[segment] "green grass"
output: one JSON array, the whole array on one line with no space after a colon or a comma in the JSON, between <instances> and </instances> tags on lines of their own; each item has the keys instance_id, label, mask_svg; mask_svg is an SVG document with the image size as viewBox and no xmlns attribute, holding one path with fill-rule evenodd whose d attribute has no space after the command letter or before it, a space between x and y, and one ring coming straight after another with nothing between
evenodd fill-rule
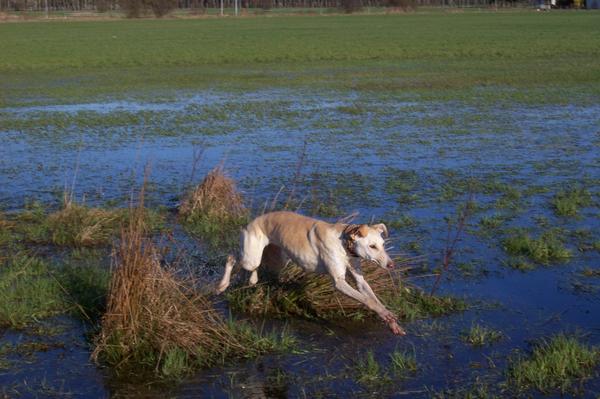
<instances>
[{"instance_id":1,"label":"green grass","mask_svg":"<svg viewBox=\"0 0 600 399\"><path fill-rule=\"evenodd\" d=\"M391 369L395 375L400 376L404 376L408 373L413 373L417 371L417 364L416 357L414 352L410 353L406 351L401 351L396 349L389 355L390 361L390 365Z\"/></svg>"},{"instance_id":2,"label":"green grass","mask_svg":"<svg viewBox=\"0 0 600 399\"><path fill-rule=\"evenodd\" d=\"M14 218L14 226L12 230L21 239L29 243L44 244L77 248L101 246L106 246L114 239L129 218L129 209L110 209L96 208L75 204L69 206L53 212L48 212L42 204L36 202L27 205L27 209L17 214ZM145 220L149 230L163 229L164 217L158 211L146 209Z\"/></svg>"},{"instance_id":3,"label":"green grass","mask_svg":"<svg viewBox=\"0 0 600 399\"><path fill-rule=\"evenodd\" d=\"M484 228L487 229L497 229L503 225L506 221L506 217L505 217L501 215L495 214L493 215L487 216L483 216L479 221L479 225Z\"/></svg>"},{"instance_id":4,"label":"green grass","mask_svg":"<svg viewBox=\"0 0 600 399\"><path fill-rule=\"evenodd\" d=\"M470 329L462 334L461 337L463 341L473 346L479 347L483 346L490 345L500 340L503 336L502 332L501 332L479 324L473 324Z\"/></svg>"},{"instance_id":5,"label":"green grass","mask_svg":"<svg viewBox=\"0 0 600 399\"><path fill-rule=\"evenodd\" d=\"M528 234L522 230L518 230L503 240L503 246L505 251L514 256L525 256L537 263L546 265L551 263L560 262L564 262L570 259L572 255L570 251L564 246L558 234L552 230L547 231L538 238L533 238Z\"/></svg>"},{"instance_id":6,"label":"green grass","mask_svg":"<svg viewBox=\"0 0 600 399\"><path fill-rule=\"evenodd\" d=\"M216 254L221 253L229 253L236 250L239 245L239 238L241 230L249 221L248 216L217 216L201 212L196 212L186 217L182 218L182 224L184 228L188 233L202 241L206 246L210 253Z\"/></svg>"},{"instance_id":7,"label":"green grass","mask_svg":"<svg viewBox=\"0 0 600 399\"><path fill-rule=\"evenodd\" d=\"M514 360L508 372L508 380L510 384L520 390L535 389L544 393L548 393L559 390L562 394L576 392L581 389L580 383L594 376L594 370L600 361L600 353L597 347L590 347L582 343L576 338L561 334L542 341L534 347L530 356Z\"/></svg>"},{"instance_id":8,"label":"green grass","mask_svg":"<svg viewBox=\"0 0 600 399\"><path fill-rule=\"evenodd\" d=\"M174 89L216 88L242 90L278 87L313 87L421 94L425 97L461 99L482 98L516 101L572 102L582 99L591 101L598 96L600 41L600 14L590 13L543 13L521 12L451 14L434 12L398 15L316 16L281 16L274 18L254 18L183 20L52 21L48 22L0 24L0 86L3 92L2 101L7 104L53 99L68 102L104 95L117 97Z\"/></svg>"},{"instance_id":9,"label":"green grass","mask_svg":"<svg viewBox=\"0 0 600 399\"><path fill-rule=\"evenodd\" d=\"M65 298L58 282L51 274L47 262L40 259L23 254L18 254L7 259L0 266L0 326L18 329L25 328L41 319L64 313L69 306L68 302Z\"/></svg>"},{"instance_id":10,"label":"green grass","mask_svg":"<svg viewBox=\"0 0 600 399\"><path fill-rule=\"evenodd\" d=\"M556 215L566 217L573 217L577 216L581 207L585 207L591 205L592 201L592 196L589 191L581 187L578 187L560 191L553 197L552 204L553 208Z\"/></svg>"},{"instance_id":11,"label":"green grass","mask_svg":"<svg viewBox=\"0 0 600 399\"><path fill-rule=\"evenodd\" d=\"M52 264L48 261L41 258L21 253L16 253L9 256L0 263L0 326L16 329L32 328L41 320L61 314L71 314L92 323L97 321L104 306L105 298L108 287L109 273L107 268L103 268L96 265L87 265L72 263Z\"/></svg>"},{"instance_id":12,"label":"green grass","mask_svg":"<svg viewBox=\"0 0 600 399\"><path fill-rule=\"evenodd\" d=\"M360 383L370 385L380 383L389 379L382 367L376 359L372 351L368 351L364 357L359 357L355 364L356 379Z\"/></svg>"},{"instance_id":13,"label":"green grass","mask_svg":"<svg viewBox=\"0 0 600 399\"><path fill-rule=\"evenodd\" d=\"M167 381L176 381L188 376L199 369L219 365L223 365L233 360L248 359L255 358L266 353L275 353L286 354L299 352L297 339L285 328L278 331L262 331L250 324L237 320L229 320L227 326L235 337L243 343L246 350L242 353L233 348L228 342L224 341L218 351L212 351L200 346L196 348L195 353L175 345L168 348L157 349L153 346L148 338L144 336L139 336L133 351L126 354L122 351L122 338L117 334L111 336L106 347L99 358L102 362L113 367L121 374L144 381L151 377Z\"/></svg>"}]
</instances>

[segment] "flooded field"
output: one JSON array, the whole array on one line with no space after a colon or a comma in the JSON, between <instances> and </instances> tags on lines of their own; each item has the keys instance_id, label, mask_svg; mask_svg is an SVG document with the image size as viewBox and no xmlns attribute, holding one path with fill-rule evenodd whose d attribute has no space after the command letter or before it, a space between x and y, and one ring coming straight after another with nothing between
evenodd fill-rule
<instances>
[{"instance_id":1,"label":"flooded field","mask_svg":"<svg viewBox=\"0 0 600 399\"><path fill-rule=\"evenodd\" d=\"M274 398L367 397L464 398L523 397L600 397L600 33L600 14L590 11L540 12L443 9L401 13L347 15L0 23L0 350L0 398L27 397L191 397ZM357 211L356 223L385 223L390 231L389 251L401 265L395 277L364 270L378 295L397 315L408 336L394 337L385 324L327 291L327 280L289 280L283 289L262 282L257 288L240 288L215 298L211 289L222 273L226 254L236 251L238 230L248 219L272 209L289 209L333 222ZM241 192L242 200L232 190L215 201L218 205L236 205L241 211L214 219L205 208L192 216L183 212L191 191L219 164ZM124 328L114 321L129 318L144 328ZM145 186L145 208L130 209Z\"/></svg>"},{"instance_id":2,"label":"flooded field","mask_svg":"<svg viewBox=\"0 0 600 399\"><path fill-rule=\"evenodd\" d=\"M448 243L448 227L466 206L470 211L450 267L441 280L439 293L463 298L468 309L445 316L402 322L409 335L395 338L380 322L250 318L263 329L285 329L299 340L296 350L201 370L176 383L125 378L90 362L90 329L76 318L61 316L40 321L35 329L0 329L0 392L6 396L135 397L242 397L322 397L345 396L424 397L488 397L517 394L510 384L511 361L530 352L540 340L564 333L592 346L600 343L600 104L528 105L497 102L407 101L399 96L356 91L276 89L239 93L205 90L156 101L128 100L0 108L0 203L8 219L39 202L48 210L59 209L63 191L73 189L76 202L90 206L126 208L133 188L141 185L145 165L150 165L147 199L149 206L162 212L179 245L186 249L187 262L210 281L215 281L222 270L206 263L202 245L178 229L173 213L185 192L221 161L244 195L245 204L256 214L283 201L294 190L295 210L332 221L358 210L357 222L384 221L390 229L393 252L418 257L404 279L428 291L442 264L442 254ZM596 370L566 394L587 397L600 396L600 381ZM86 262L87 257L107 259L103 252L74 255L65 250L42 247L33 250L45 256ZM398 367L391 353L398 353L412 361L410 367ZM522 395L544 395L535 389L523 391ZM227 301L217 305L227 316ZM561 396L554 389L548 396Z\"/></svg>"}]
</instances>

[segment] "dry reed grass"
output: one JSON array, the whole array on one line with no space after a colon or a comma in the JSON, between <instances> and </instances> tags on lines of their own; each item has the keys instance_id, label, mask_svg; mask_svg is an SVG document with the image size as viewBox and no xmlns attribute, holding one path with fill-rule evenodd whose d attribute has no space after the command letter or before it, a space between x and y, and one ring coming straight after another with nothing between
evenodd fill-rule
<instances>
[{"instance_id":1,"label":"dry reed grass","mask_svg":"<svg viewBox=\"0 0 600 399\"><path fill-rule=\"evenodd\" d=\"M179 209L179 214L184 226L188 232L202 240L210 250L222 250L229 252L235 249L238 244L238 233L241 227L247 223L249 218L249 212L244 205L242 196L238 191L234 181L225 175L223 168L221 164L213 169L195 189L185 196Z\"/></svg>"},{"instance_id":2,"label":"dry reed grass","mask_svg":"<svg viewBox=\"0 0 600 399\"><path fill-rule=\"evenodd\" d=\"M206 365L235 353L238 357L248 355L252 348L217 312L206 297L193 290L193 281L180 277L176 271L161 265L159 251L154 243L146 237L147 229L145 225L143 206L131 212L131 221L122 231L119 243L115 245L112 259L113 274L109 290L107 308L101 322L101 329L92 358L97 361L101 360L119 368L126 366L137 368L152 368L160 374L166 360L173 353L183 354L185 364Z\"/></svg>"},{"instance_id":3,"label":"dry reed grass","mask_svg":"<svg viewBox=\"0 0 600 399\"><path fill-rule=\"evenodd\" d=\"M200 184L184 198L178 212L185 217L199 213L203 213L216 218L245 217L248 212L244 205L242 196L237 189L235 183L232 179L225 175L223 166L219 165L209 172Z\"/></svg>"}]
</instances>

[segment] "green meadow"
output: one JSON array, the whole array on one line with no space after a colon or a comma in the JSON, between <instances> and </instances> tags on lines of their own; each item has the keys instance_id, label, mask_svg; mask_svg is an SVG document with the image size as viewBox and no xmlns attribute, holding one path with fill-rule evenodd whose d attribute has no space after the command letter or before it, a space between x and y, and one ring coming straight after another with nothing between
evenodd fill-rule
<instances>
[{"instance_id":1,"label":"green meadow","mask_svg":"<svg viewBox=\"0 0 600 399\"><path fill-rule=\"evenodd\" d=\"M310 87L409 94L438 98L504 97L514 101L556 102L593 101L600 91L600 14L595 12L468 12L458 13L431 12L379 15L282 16L278 17L214 18L179 20L123 20L88 22L37 22L0 24L0 85L5 105L56 99L65 102L75 102L100 95L118 97L161 92L164 96L181 89L212 89L241 90L283 87Z\"/></svg>"}]
</instances>

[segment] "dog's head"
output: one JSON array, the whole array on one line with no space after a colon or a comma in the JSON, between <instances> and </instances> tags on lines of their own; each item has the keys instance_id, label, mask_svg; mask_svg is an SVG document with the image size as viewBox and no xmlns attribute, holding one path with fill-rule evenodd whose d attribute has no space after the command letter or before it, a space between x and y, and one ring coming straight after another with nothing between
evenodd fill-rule
<instances>
[{"instance_id":1,"label":"dog's head","mask_svg":"<svg viewBox=\"0 0 600 399\"><path fill-rule=\"evenodd\" d=\"M384 223L372 225L363 224L347 226L346 236L350 246L355 254L359 257L363 259L376 262L379 266L384 268L393 269L395 265L393 261L386 252L384 245L385 243L384 238L388 238L388 230Z\"/></svg>"}]
</instances>

